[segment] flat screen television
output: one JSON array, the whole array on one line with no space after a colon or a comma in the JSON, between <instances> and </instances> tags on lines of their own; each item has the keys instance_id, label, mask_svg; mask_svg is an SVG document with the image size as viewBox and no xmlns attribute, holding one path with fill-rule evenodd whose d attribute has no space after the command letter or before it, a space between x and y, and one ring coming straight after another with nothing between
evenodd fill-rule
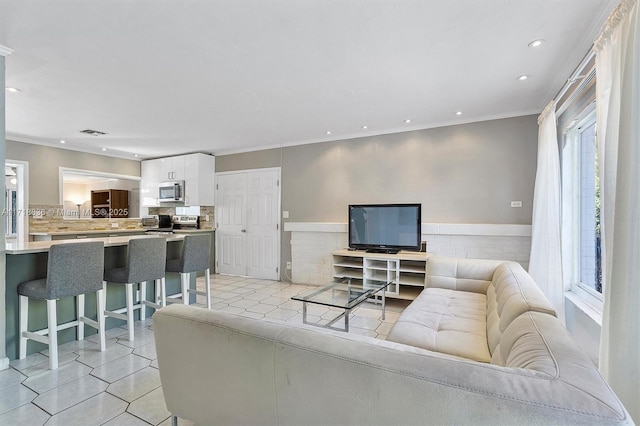
<instances>
[{"instance_id":1,"label":"flat screen television","mask_svg":"<svg viewBox=\"0 0 640 426\"><path fill-rule=\"evenodd\" d=\"M361 204L359 205L349 205L349 248L354 249L365 249L370 252L378 252L395 253L401 250L412 250L419 251L421 246L421 204Z\"/></svg>"}]
</instances>

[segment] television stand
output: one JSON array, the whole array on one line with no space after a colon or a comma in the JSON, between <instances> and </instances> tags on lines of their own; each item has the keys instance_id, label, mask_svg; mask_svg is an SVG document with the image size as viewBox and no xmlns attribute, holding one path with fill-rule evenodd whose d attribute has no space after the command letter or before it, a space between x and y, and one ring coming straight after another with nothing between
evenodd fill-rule
<instances>
[{"instance_id":1,"label":"television stand","mask_svg":"<svg viewBox=\"0 0 640 426\"><path fill-rule=\"evenodd\" d=\"M388 248L390 249L382 248L368 248L370 249L366 249L366 253L376 253L391 254L395 254L399 253L400 249L396 249Z\"/></svg>"},{"instance_id":2,"label":"television stand","mask_svg":"<svg viewBox=\"0 0 640 426\"><path fill-rule=\"evenodd\" d=\"M362 281L363 287L367 289L370 280L392 282L386 290L386 298L414 300L425 287L426 267L428 253L422 252L401 252L397 254L379 253L366 253L362 251L350 251L345 248L332 253L333 278L350 278L354 281Z\"/></svg>"}]
</instances>

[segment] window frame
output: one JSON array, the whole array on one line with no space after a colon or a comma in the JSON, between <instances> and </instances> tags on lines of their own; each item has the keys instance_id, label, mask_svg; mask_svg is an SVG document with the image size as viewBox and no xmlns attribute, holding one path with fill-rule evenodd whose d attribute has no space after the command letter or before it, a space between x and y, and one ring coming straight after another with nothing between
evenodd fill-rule
<instances>
[{"instance_id":1,"label":"window frame","mask_svg":"<svg viewBox=\"0 0 640 426\"><path fill-rule=\"evenodd\" d=\"M568 288L573 294L597 312L602 313L604 301L604 294L598 292L588 285L581 282L581 241L580 236L581 230L580 207L581 164L580 151L580 129L597 122L595 101L577 114L563 133L562 174L562 202L563 220L562 241L564 278Z\"/></svg>"}]
</instances>

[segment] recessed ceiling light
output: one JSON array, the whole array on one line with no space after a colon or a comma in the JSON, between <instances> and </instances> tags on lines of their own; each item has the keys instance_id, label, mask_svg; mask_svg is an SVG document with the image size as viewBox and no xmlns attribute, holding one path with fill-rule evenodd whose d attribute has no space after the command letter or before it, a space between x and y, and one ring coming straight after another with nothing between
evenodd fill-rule
<instances>
[{"instance_id":1,"label":"recessed ceiling light","mask_svg":"<svg viewBox=\"0 0 640 426\"><path fill-rule=\"evenodd\" d=\"M411 123L411 119L406 119L405 118L404 123L408 124Z\"/></svg>"},{"instance_id":2,"label":"recessed ceiling light","mask_svg":"<svg viewBox=\"0 0 640 426\"><path fill-rule=\"evenodd\" d=\"M60 140L61 145L62 144L66 144L66 141L64 140Z\"/></svg>"},{"instance_id":3,"label":"recessed ceiling light","mask_svg":"<svg viewBox=\"0 0 640 426\"><path fill-rule=\"evenodd\" d=\"M134 154L134 157L139 157L139 155L138 154Z\"/></svg>"},{"instance_id":4,"label":"recessed ceiling light","mask_svg":"<svg viewBox=\"0 0 640 426\"><path fill-rule=\"evenodd\" d=\"M331 131L326 131L326 134L329 135L331 134Z\"/></svg>"},{"instance_id":5,"label":"recessed ceiling light","mask_svg":"<svg viewBox=\"0 0 640 426\"><path fill-rule=\"evenodd\" d=\"M102 151L107 151L107 149L105 148L101 148Z\"/></svg>"},{"instance_id":6,"label":"recessed ceiling light","mask_svg":"<svg viewBox=\"0 0 640 426\"><path fill-rule=\"evenodd\" d=\"M529 43L528 46L533 48L541 46L544 42L546 40L542 39L538 39Z\"/></svg>"},{"instance_id":7,"label":"recessed ceiling light","mask_svg":"<svg viewBox=\"0 0 640 426\"><path fill-rule=\"evenodd\" d=\"M462 111L458 111L457 110L456 115L462 115Z\"/></svg>"},{"instance_id":8,"label":"recessed ceiling light","mask_svg":"<svg viewBox=\"0 0 640 426\"><path fill-rule=\"evenodd\" d=\"M363 124L362 129L366 129L369 127L365 125L364 126Z\"/></svg>"},{"instance_id":9,"label":"recessed ceiling light","mask_svg":"<svg viewBox=\"0 0 640 426\"><path fill-rule=\"evenodd\" d=\"M6 87L6 91L13 93L19 93L21 90L17 88L13 87Z\"/></svg>"},{"instance_id":10,"label":"recessed ceiling light","mask_svg":"<svg viewBox=\"0 0 640 426\"><path fill-rule=\"evenodd\" d=\"M526 80L530 77L527 75L521 75L517 77L517 80L522 81Z\"/></svg>"}]
</instances>

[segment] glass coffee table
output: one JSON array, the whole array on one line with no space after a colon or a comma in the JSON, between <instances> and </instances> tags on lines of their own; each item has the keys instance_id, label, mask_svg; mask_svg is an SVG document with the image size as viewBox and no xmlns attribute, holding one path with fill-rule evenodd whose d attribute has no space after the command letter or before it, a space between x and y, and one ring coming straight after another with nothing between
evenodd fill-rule
<instances>
[{"instance_id":1,"label":"glass coffee table","mask_svg":"<svg viewBox=\"0 0 640 426\"><path fill-rule=\"evenodd\" d=\"M303 301L303 323L306 324L348 332L349 330L349 315L352 310L369 298L381 292L382 314L382 320L385 320L385 295L387 287L393 282L368 280L365 288L361 281L353 282L351 278L342 278L328 284L308 291L292 297L291 300ZM307 307L308 303L344 309L344 311L324 325L307 322ZM332 327L340 318L344 318L344 328Z\"/></svg>"}]
</instances>

